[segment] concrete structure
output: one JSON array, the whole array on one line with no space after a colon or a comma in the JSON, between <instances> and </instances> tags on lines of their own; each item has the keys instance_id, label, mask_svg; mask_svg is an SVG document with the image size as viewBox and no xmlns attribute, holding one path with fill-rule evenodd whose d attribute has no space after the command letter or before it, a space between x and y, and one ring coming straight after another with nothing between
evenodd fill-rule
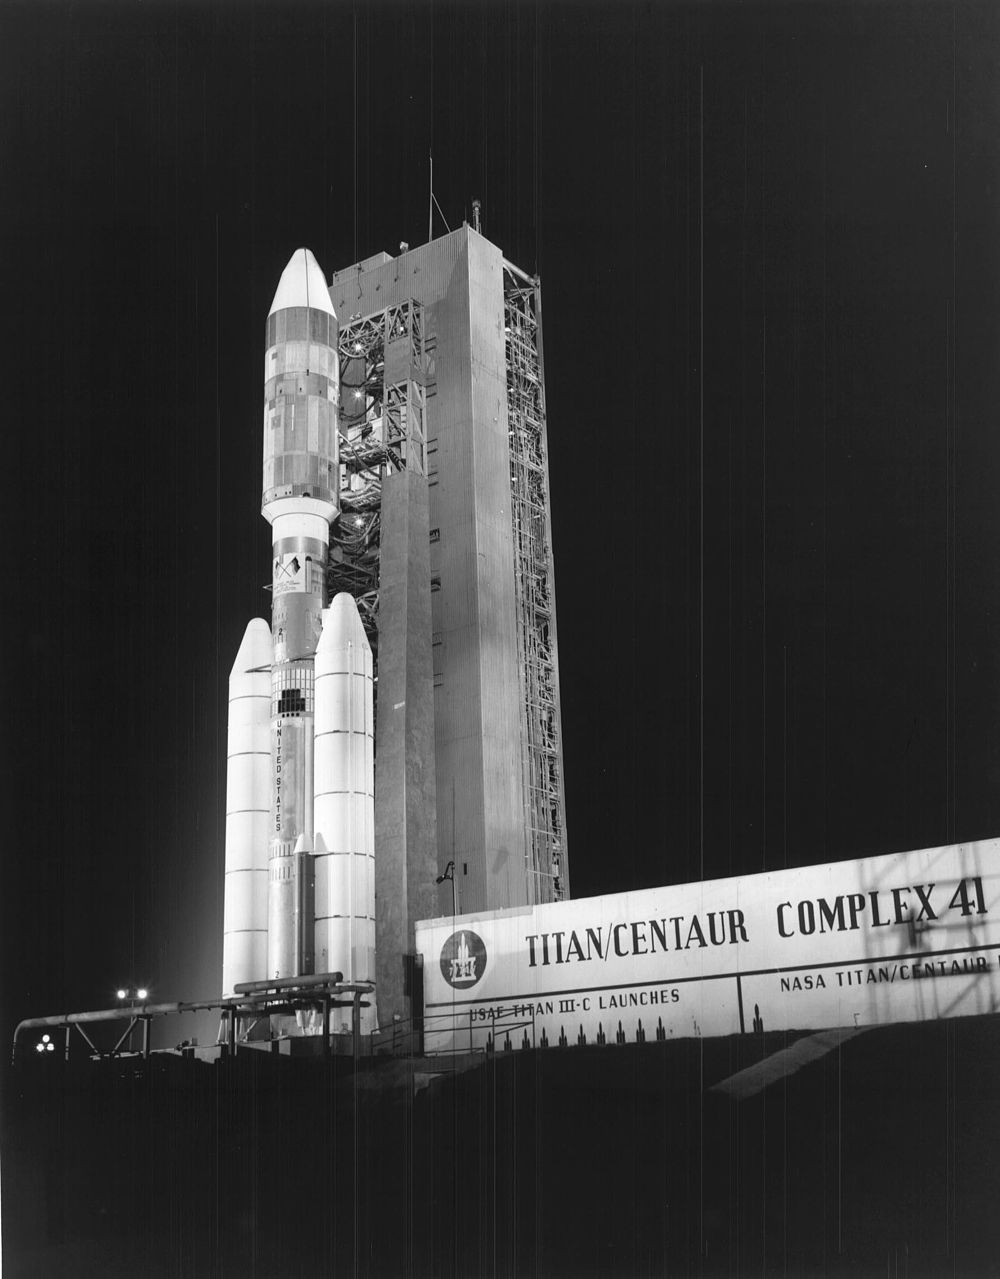
<instances>
[{"instance_id":1,"label":"concrete structure","mask_svg":"<svg viewBox=\"0 0 1000 1279\"><path fill-rule=\"evenodd\" d=\"M500 250L471 228L467 226L393 259L383 253L334 274L329 296L341 323L340 514L332 529L330 591L348 590L357 598L377 651L375 872L379 1019L407 1018L415 921L453 911L480 911L559 900L568 894L538 282L505 261Z\"/></svg>"}]
</instances>

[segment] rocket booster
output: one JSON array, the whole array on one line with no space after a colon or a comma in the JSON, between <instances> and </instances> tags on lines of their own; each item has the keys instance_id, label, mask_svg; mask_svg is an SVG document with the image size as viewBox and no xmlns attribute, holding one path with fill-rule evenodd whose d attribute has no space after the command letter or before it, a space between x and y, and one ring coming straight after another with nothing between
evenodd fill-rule
<instances>
[{"instance_id":1,"label":"rocket booster","mask_svg":"<svg viewBox=\"0 0 1000 1279\"><path fill-rule=\"evenodd\" d=\"M236 983L253 979L248 974L266 972L268 900L267 855L270 821L271 744L270 735L272 641L268 623L258 618L249 622L230 676L229 691L223 966L223 991L228 997Z\"/></svg>"},{"instance_id":2,"label":"rocket booster","mask_svg":"<svg viewBox=\"0 0 1000 1279\"><path fill-rule=\"evenodd\" d=\"M322 969L353 974L354 981L375 981L373 655L353 597L340 592L326 612L316 659L315 780L315 926L316 962Z\"/></svg>"},{"instance_id":3,"label":"rocket booster","mask_svg":"<svg viewBox=\"0 0 1000 1279\"><path fill-rule=\"evenodd\" d=\"M223 994L230 995L236 983L340 970L349 982L374 979L373 812L373 708L371 651L352 596L341 595L325 609L330 526L339 513L338 407L339 403L338 323L320 267L309 249L298 249L283 272L267 318L266 335L262 513L272 527L272 627L257 618L249 624L230 679L230 710Z\"/></svg>"}]
</instances>

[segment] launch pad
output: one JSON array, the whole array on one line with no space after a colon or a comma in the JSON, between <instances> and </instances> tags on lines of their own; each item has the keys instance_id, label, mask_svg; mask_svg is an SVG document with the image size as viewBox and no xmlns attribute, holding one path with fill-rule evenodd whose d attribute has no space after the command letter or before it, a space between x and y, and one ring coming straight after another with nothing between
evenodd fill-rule
<instances>
[{"instance_id":1,"label":"launch pad","mask_svg":"<svg viewBox=\"0 0 1000 1279\"><path fill-rule=\"evenodd\" d=\"M267 320L264 507L272 526L271 622L251 620L231 675L224 997L208 1003L154 1005L33 1019L18 1027L15 1056L36 1058L30 1038L63 1033L63 1053L46 1048L16 1080L32 1123L16 1140L50 1142L72 1181L64 1142L155 1149L157 1160L106 1161L46 1202L38 1237L100 1229L109 1203L147 1212L142 1235L129 1236L128 1272L154 1275L183 1232L231 1273L287 1273L290 1263L387 1275L429 1272L444 1245L455 1273L563 1274L672 1272L711 1275L768 1262L805 1276L919 1256L936 1276L960 1254L977 1264L995 1254L981 1134L1000 1132L1000 1099L977 1065L996 1049L1000 953L995 841L790 871L764 876L570 900L563 812L554 589L549 531L540 288L469 227L394 260L384 253L326 279L303 249L290 262ZM224 1023L217 1046L157 1051L150 1028L173 1014L212 1010ZM91 1095L63 1130L46 1118L55 1081ZM125 1019L110 1048L100 1047L94 1025Z\"/></svg>"}]
</instances>

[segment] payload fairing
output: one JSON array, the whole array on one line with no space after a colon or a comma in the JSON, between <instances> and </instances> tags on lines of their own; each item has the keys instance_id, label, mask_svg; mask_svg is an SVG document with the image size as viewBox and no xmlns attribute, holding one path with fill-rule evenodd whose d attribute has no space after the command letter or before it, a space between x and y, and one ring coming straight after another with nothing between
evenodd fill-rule
<instances>
[{"instance_id":1,"label":"payload fairing","mask_svg":"<svg viewBox=\"0 0 1000 1279\"><path fill-rule=\"evenodd\" d=\"M298 249L283 272L268 315L266 343L262 513L272 526L272 625L256 618L249 623L230 677L223 992L228 997L237 983L337 971L349 982L374 982L374 741L372 655L353 597L342 593L326 608L329 527L339 514L338 406L339 402L338 324L322 272L310 250Z\"/></svg>"}]
</instances>

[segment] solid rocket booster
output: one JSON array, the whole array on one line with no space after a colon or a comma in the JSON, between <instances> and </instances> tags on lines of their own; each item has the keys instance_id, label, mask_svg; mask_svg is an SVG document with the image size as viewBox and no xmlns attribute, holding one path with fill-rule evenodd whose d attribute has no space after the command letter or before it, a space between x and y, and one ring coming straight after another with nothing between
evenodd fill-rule
<instances>
[{"instance_id":1,"label":"solid rocket booster","mask_svg":"<svg viewBox=\"0 0 1000 1279\"><path fill-rule=\"evenodd\" d=\"M262 619L253 619L248 625L230 676L229 689L223 969L223 996L230 996L236 983L254 980L266 970L268 901L267 852L271 811L271 681L272 647L270 628Z\"/></svg>"},{"instance_id":2,"label":"solid rocket booster","mask_svg":"<svg viewBox=\"0 0 1000 1279\"><path fill-rule=\"evenodd\" d=\"M338 516L338 325L321 270L308 249L295 252L281 277L267 321L262 512L272 526L272 626L257 618L249 624L230 678L223 994L230 996L236 983L338 971L349 981L374 982L374 714L372 653L353 597L342 593L325 609L330 522ZM375 1024L374 999L363 1015L367 1029Z\"/></svg>"},{"instance_id":3,"label":"solid rocket booster","mask_svg":"<svg viewBox=\"0 0 1000 1279\"><path fill-rule=\"evenodd\" d=\"M374 812L374 708L372 652L353 597L340 592L324 614L323 627L315 662L316 709L315 714L315 952L317 966L324 971L342 971L348 981L375 981Z\"/></svg>"},{"instance_id":4,"label":"solid rocket booster","mask_svg":"<svg viewBox=\"0 0 1000 1279\"><path fill-rule=\"evenodd\" d=\"M313 793L314 656L319 639L325 598L330 522L337 515L339 483L337 410L339 399L338 325L321 269L307 248L295 252L282 274L267 320L262 512L272 527L272 630L274 654L271 676L272 816L268 854L268 917L267 978L288 977L312 971L311 860Z\"/></svg>"}]
</instances>

